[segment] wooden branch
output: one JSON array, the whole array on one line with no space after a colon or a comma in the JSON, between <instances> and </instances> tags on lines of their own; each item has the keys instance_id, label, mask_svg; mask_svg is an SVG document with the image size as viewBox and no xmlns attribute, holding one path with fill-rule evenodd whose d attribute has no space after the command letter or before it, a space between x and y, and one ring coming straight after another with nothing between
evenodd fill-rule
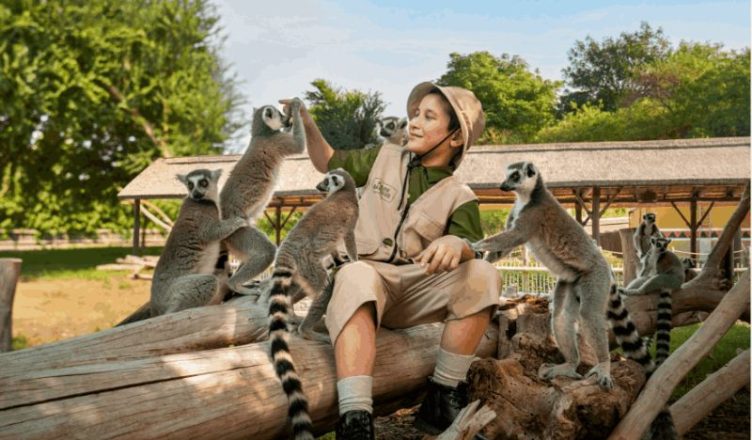
<instances>
[{"instance_id":1,"label":"wooden branch","mask_svg":"<svg viewBox=\"0 0 752 440\"><path fill-rule=\"evenodd\" d=\"M20 275L22 260L15 258L2 258L0 261L0 352L6 352L12 350L12 315L13 305L17 282Z\"/></svg>"},{"instance_id":2,"label":"wooden branch","mask_svg":"<svg viewBox=\"0 0 752 440\"><path fill-rule=\"evenodd\" d=\"M257 343L244 346L59 369L23 372L4 380L0 397L0 439L49 439L75 436L79 438L199 439L270 439L288 435L286 423L287 400L270 360L268 343ZM393 410L395 401L403 401L406 395L417 395L433 370L443 324L436 323L397 331L379 330L373 392L376 414L386 409ZM328 432L337 420L336 377L331 345L311 342L292 336L289 343L309 402L315 433ZM490 327L476 354L482 358L495 354L497 329Z\"/></svg>"},{"instance_id":3,"label":"wooden branch","mask_svg":"<svg viewBox=\"0 0 752 440\"><path fill-rule=\"evenodd\" d=\"M616 198L621 191L623 187L618 187L615 192L614 194L609 195L609 196L606 201L604 206L600 211L600 216L602 216Z\"/></svg>"},{"instance_id":4,"label":"wooden branch","mask_svg":"<svg viewBox=\"0 0 752 440\"><path fill-rule=\"evenodd\" d=\"M250 343L264 338L267 331L267 310L265 305L255 305L251 297L241 297L225 304L190 309L58 342L0 355L0 377L9 377L30 371L95 364L107 361L124 361L162 355Z\"/></svg>"},{"instance_id":5,"label":"wooden branch","mask_svg":"<svg viewBox=\"0 0 752 440\"><path fill-rule=\"evenodd\" d=\"M612 433L609 439L628 440L638 440L659 412L665 405L673 390L689 371L706 355L711 351L713 347L735 322L745 309L749 309L750 281L750 274L748 270L740 279L738 283L728 292L715 310L709 316L702 327L674 352L652 375L636 402Z\"/></svg>"},{"instance_id":6,"label":"wooden branch","mask_svg":"<svg viewBox=\"0 0 752 440\"><path fill-rule=\"evenodd\" d=\"M145 204L141 207L141 211L143 215L167 232L169 233L172 228L148 210Z\"/></svg>"},{"instance_id":7,"label":"wooden branch","mask_svg":"<svg viewBox=\"0 0 752 440\"><path fill-rule=\"evenodd\" d=\"M671 406L672 417L679 435L684 435L701 420L709 414L719 405L731 397L738 391L750 382L749 372L750 368L750 350L747 349L733 359L725 366L706 378L703 382L698 385Z\"/></svg>"}]
</instances>

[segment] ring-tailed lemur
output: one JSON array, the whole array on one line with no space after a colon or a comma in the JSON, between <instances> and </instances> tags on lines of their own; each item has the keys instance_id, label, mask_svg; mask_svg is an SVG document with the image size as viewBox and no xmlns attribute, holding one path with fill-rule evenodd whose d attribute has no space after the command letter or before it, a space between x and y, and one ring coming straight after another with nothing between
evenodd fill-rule
<instances>
[{"instance_id":1,"label":"ring-tailed lemur","mask_svg":"<svg viewBox=\"0 0 752 440\"><path fill-rule=\"evenodd\" d=\"M292 100L287 116L271 105L264 106L254 111L250 145L232 171L220 194L223 219L242 215L252 224L263 212L271 198L281 164L286 156L304 152L306 140L300 112L302 101L296 98ZM236 232L224 241L230 252L241 261L241 265L228 282L229 287L236 292L250 294L253 290L243 287L242 283L249 281L272 263L277 248L264 234L251 225ZM292 127L289 133L282 130L290 120Z\"/></svg>"},{"instance_id":2,"label":"ring-tailed lemur","mask_svg":"<svg viewBox=\"0 0 752 440\"><path fill-rule=\"evenodd\" d=\"M644 258L644 266L640 276L628 284L621 292L627 295L642 295L659 291L659 298L657 310L656 333L656 364L660 365L669 355L670 345L670 333L672 326L672 292L681 288L685 278L685 269L681 260L672 252L667 247L671 240L663 237L651 237L651 246Z\"/></svg>"},{"instance_id":3,"label":"ring-tailed lemur","mask_svg":"<svg viewBox=\"0 0 752 440\"><path fill-rule=\"evenodd\" d=\"M381 141L377 144L370 144L366 145L365 149L374 148L386 142L402 146L406 145L408 138L408 133L407 126L408 122L407 118L399 118L395 116L388 116L379 119L376 124L375 131Z\"/></svg>"},{"instance_id":4,"label":"ring-tailed lemur","mask_svg":"<svg viewBox=\"0 0 752 440\"><path fill-rule=\"evenodd\" d=\"M220 221L220 210L217 202L218 182L221 170L197 169L186 175L178 175L177 178L187 186L189 193L183 202L177 219L167 239L164 249L155 269L151 287L151 317L184 309L222 302L224 292L220 289L227 279L214 275L219 255L221 241L239 229L249 225L244 217L236 216Z\"/></svg>"},{"instance_id":5,"label":"ring-tailed lemur","mask_svg":"<svg viewBox=\"0 0 752 440\"><path fill-rule=\"evenodd\" d=\"M308 405L287 344L289 315L292 310L291 292L296 288L315 300L301 326L312 327L320 318L326 308L320 295L327 283L327 272L322 263L323 258L336 252L339 245L344 242L347 253L351 261L357 261L357 252L354 235L354 230L358 215L358 203L355 191L355 184L351 176L343 170L337 169L328 173L323 181L317 185L317 189L329 193L326 198L309 209L290 232L279 248L275 261L269 303L269 329L271 345L271 354L274 366L289 400L289 413L295 439L312 439L310 417L307 410Z\"/></svg>"},{"instance_id":6,"label":"ring-tailed lemur","mask_svg":"<svg viewBox=\"0 0 752 440\"><path fill-rule=\"evenodd\" d=\"M628 355L642 363L650 361L644 346L616 293L616 288L610 267L594 243L581 226L572 218L547 189L539 172L531 162L521 162L508 165L505 181L500 186L501 191L515 191L516 200L504 232L473 244L474 251L489 252L487 259L492 261L503 257L519 245L526 244L537 260L546 266L558 279L553 293L552 331L557 344L565 359L565 364L542 366L538 374L545 379L561 376L580 378L576 370L580 360L576 331L576 324L596 353L598 363L586 375L593 376L602 388L609 389L613 386L610 370L607 318L609 318Z\"/></svg>"},{"instance_id":7,"label":"ring-tailed lemur","mask_svg":"<svg viewBox=\"0 0 752 440\"><path fill-rule=\"evenodd\" d=\"M656 217L654 213L647 213L642 216L642 221L639 227L635 231L633 235L633 242L639 258L641 260L645 254L649 251L651 245L650 241L651 237L663 237L663 235L658 228L656 222Z\"/></svg>"}]
</instances>

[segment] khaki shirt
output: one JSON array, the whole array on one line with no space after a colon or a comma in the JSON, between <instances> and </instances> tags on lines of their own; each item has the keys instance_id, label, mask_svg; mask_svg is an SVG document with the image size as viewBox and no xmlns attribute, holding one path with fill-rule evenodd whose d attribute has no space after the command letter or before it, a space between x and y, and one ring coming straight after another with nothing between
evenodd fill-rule
<instances>
[{"instance_id":1,"label":"khaki shirt","mask_svg":"<svg viewBox=\"0 0 752 440\"><path fill-rule=\"evenodd\" d=\"M448 233L474 242L482 238L477 199L471 189L457 180L448 169L442 173L440 169L415 167L406 181L407 165L411 156L403 147L391 144L385 144L377 150L352 150L336 152L328 165L329 169L341 167L352 174L358 185L365 185L360 201L360 213L355 232L359 256L372 260L406 264L434 240ZM422 179L428 181L427 185L420 185ZM432 173L434 178L432 184L429 178ZM459 222L452 221L455 216Z\"/></svg>"}]
</instances>

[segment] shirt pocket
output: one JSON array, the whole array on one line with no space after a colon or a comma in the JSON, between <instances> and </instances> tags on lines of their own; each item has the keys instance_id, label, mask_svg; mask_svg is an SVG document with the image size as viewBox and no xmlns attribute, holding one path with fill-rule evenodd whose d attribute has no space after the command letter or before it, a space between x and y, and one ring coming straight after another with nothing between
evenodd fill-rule
<instances>
[{"instance_id":1,"label":"shirt pocket","mask_svg":"<svg viewBox=\"0 0 752 440\"><path fill-rule=\"evenodd\" d=\"M411 220L405 224L402 233L402 242L401 249L404 253L405 257L410 258L414 257L428 246L433 241L443 235L445 227L445 223L434 219L422 212L417 212Z\"/></svg>"}]
</instances>

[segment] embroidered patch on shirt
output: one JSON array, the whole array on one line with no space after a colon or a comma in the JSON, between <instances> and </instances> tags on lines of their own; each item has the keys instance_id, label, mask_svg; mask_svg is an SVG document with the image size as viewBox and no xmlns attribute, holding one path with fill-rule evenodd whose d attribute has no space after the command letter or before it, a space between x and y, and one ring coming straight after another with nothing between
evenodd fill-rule
<instances>
[{"instance_id":1,"label":"embroidered patch on shirt","mask_svg":"<svg viewBox=\"0 0 752 440\"><path fill-rule=\"evenodd\" d=\"M395 198L396 190L394 187L385 183L380 179L376 178L371 187L373 192L377 193L380 197L382 199L388 202L390 202Z\"/></svg>"}]
</instances>

